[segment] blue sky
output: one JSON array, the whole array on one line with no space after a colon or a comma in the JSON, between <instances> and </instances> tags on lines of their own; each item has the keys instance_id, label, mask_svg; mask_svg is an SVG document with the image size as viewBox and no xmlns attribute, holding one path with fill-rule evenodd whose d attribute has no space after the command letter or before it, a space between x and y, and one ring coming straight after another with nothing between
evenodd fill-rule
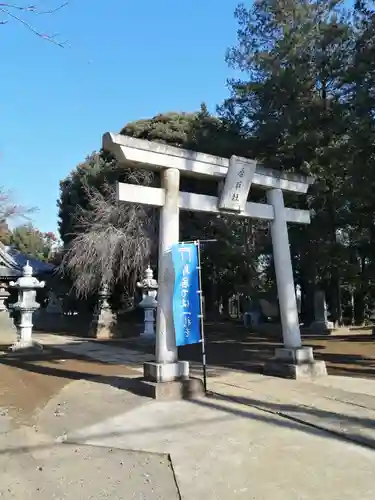
<instances>
[{"instance_id":1,"label":"blue sky","mask_svg":"<svg viewBox=\"0 0 375 500\"><path fill-rule=\"evenodd\" d=\"M224 60L226 48L236 42L236 24L232 14L239 0L71 0L66 8L49 16L29 16L28 20L40 31L48 34L61 33L59 39L67 39L71 47L62 49L40 39L19 24L12 22L0 26L1 33L2 77L0 84L1 106L0 135L0 184L13 191L18 203L40 208L34 217L34 224L43 231L57 230L57 201L60 181L92 151L100 148L102 134L107 131L117 131L129 121L153 116L160 112L197 110L203 100L213 112L215 105L227 96L226 80L231 73ZM58 4L58 0L45 0L40 4L46 7Z\"/></svg>"}]
</instances>

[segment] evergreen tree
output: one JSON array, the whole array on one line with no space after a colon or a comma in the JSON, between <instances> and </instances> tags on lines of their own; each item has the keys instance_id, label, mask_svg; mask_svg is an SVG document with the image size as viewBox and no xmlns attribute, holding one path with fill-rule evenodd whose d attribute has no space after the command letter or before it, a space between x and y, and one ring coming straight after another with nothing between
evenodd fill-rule
<instances>
[{"instance_id":1,"label":"evergreen tree","mask_svg":"<svg viewBox=\"0 0 375 500\"><path fill-rule=\"evenodd\" d=\"M351 63L350 53L353 47L353 29L342 2L335 1L325 2L306 0L257 0L250 9L240 5L235 14L239 24L238 45L228 51L227 60L232 67L242 72L243 78L231 81L231 96L219 110L223 118L237 124L248 138L252 148L250 152L260 161L273 168L303 172L318 179L308 198L308 207L313 215L311 225L301 228L293 228L290 234L295 269L307 301L312 305L312 293L317 283L329 290L335 319L341 320L339 285L342 278L342 262L347 250L338 240L338 236L346 227L347 203L344 196L349 178L345 156L347 152L349 113L343 102L345 95L345 79ZM290 199L302 206L306 202Z\"/></svg>"}]
</instances>

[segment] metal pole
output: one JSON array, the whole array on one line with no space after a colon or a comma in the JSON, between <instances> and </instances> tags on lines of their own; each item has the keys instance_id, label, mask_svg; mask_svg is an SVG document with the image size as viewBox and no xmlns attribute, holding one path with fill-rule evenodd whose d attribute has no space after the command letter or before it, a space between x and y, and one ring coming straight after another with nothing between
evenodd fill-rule
<instances>
[{"instance_id":1,"label":"metal pole","mask_svg":"<svg viewBox=\"0 0 375 500\"><path fill-rule=\"evenodd\" d=\"M202 358L203 380L204 389L205 395L207 392L207 377L206 356L205 341L204 328L204 324L203 301L202 288L201 267L200 240L198 240L193 243L197 246L198 260L198 269L199 289L198 293L200 294L200 315L201 337Z\"/></svg>"}]
</instances>

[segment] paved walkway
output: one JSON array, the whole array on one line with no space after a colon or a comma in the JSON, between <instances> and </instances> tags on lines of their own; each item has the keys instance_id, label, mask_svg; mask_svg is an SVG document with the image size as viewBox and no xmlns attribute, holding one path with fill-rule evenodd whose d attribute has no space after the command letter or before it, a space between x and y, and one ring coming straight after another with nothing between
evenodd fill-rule
<instances>
[{"instance_id":1,"label":"paved walkway","mask_svg":"<svg viewBox=\"0 0 375 500\"><path fill-rule=\"evenodd\" d=\"M56 335L44 333L37 333L32 336L36 341L44 345L57 348L74 355L81 356L83 355L88 358L105 363L111 364L128 366L140 373L143 373L143 363L154 359L154 355L143 352L143 350L137 350L130 348L124 348L123 344L120 346L116 346L116 340L111 343L106 343L94 341L83 338L79 338L70 336ZM202 372L201 362L190 362L190 373L194 376L200 376ZM213 366L208 368L208 374L215 377L223 373L228 373L228 369L221 367ZM130 345L135 345L133 340Z\"/></svg>"},{"instance_id":2,"label":"paved walkway","mask_svg":"<svg viewBox=\"0 0 375 500\"><path fill-rule=\"evenodd\" d=\"M110 364L136 365L140 365L147 361L153 360L153 356L142 352L130 349L124 349L102 343L74 337L41 333L34 335L34 339L44 345L52 347L56 347L66 352L80 356L83 355L94 360Z\"/></svg>"},{"instance_id":3,"label":"paved walkway","mask_svg":"<svg viewBox=\"0 0 375 500\"><path fill-rule=\"evenodd\" d=\"M35 414L29 424L0 435L0 498L23 500L49 500L53 499L96 500L179 500L179 496L173 471L168 456L126 451L112 447L97 447L89 445L72 445L56 442L56 437L84 426L105 420L124 411L124 391L102 383L83 380L77 380L64 387L61 392L51 399L40 413ZM133 403L130 394L126 394L126 408L131 409Z\"/></svg>"},{"instance_id":4,"label":"paved walkway","mask_svg":"<svg viewBox=\"0 0 375 500\"><path fill-rule=\"evenodd\" d=\"M375 450L375 381L340 377L329 377L313 382L298 382L227 370L219 376L209 379L209 397L196 400L162 403L136 397L125 392L122 402L123 411L119 414L71 432L61 438L71 442L170 455L182 498L188 500L209 500L246 499L311 500L322 497L331 500L360 498L366 500L374 497ZM89 341L42 335L39 340L72 353L81 354L103 362L129 365L141 372L141 364L151 356L135 351Z\"/></svg>"},{"instance_id":5,"label":"paved walkway","mask_svg":"<svg viewBox=\"0 0 375 500\"><path fill-rule=\"evenodd\" d=\"M127 450L141 450L145 452L170 454L182 498L188 500L211 500L244 499L268 500L274 498L281 500L294 500L324 498L331 500L359 498L369 500L374 496L375 455L373 451L338 439L328 433L259 409L244 402L218 396L188 402L184 401L164 403L152 401L140 401L138 406L128 411L124 400L124 413L67 435L68 441Z\"/></svg>"},{"instance_id":6,"label":"paved walkway","mask_svg":"<svg viewBox=\"0 0 375 500\"><path fill-rule=\"evenodd\" d=\"M375 397L370 394L375 394L375 381L359 379L350 379L342 377L329 377L312 383L270 378L259 375L249 375L238 373L225 376L213 382L212 388L215 393L215 397L235 401L242 405L260 409L269 414L279 415L291 421L303 423L311 427L327 431L332 434L375 450ZM369 393L364 394L364 387L368 387Z\"/></svg>"}]
</instances>

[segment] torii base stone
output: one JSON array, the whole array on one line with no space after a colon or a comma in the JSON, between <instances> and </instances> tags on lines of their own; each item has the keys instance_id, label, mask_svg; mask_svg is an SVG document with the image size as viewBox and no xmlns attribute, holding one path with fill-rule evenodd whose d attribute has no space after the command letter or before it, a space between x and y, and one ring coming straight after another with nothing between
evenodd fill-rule
<instances>
[{"instance_id":1,"label":"torii base stone","mask_svg":"<svg viewBox=\"0 0 375 500\"><path fill-rule=\"evenodd\" d=\"M189 365L188 361L179 361L175 363L168 363L148 362L144 363L144 376L128 380L126 383L126 388L139 395L162 401L170 401L184 399L195 399L204 395L204 388L202 380L197 378L189 377Z\"/></svg>"},{"instance_id":2,"label":"torii base stone","mask_svg":"<svg viewBox=\"0 0 375 500\"><path fill-rule=\"evenodd\" d=\"M266 375L274 376L299 380L304 379L314 379L327 375L326 365L324 361L315 360L313 354L313 350L311 347L289 348L276 348L274 358L265 363L263 373Z\"/></svg>"},{"instance_id":3,"label":"torii base stone","mask_svg":"<svg viewBox=\"0 0 375 500\"><path fill-rule=\"evenodd\" d=\"M197 378L189 377L185 379L174 380L169 382L158 382L142 377L143 378L131 379L130 387L127 381L127 387L131 389L136 394L158 400L163 401L170 401L184 399L195 399L204 396L204 389L202 381Z\"/></svg>"}]
</instances>

